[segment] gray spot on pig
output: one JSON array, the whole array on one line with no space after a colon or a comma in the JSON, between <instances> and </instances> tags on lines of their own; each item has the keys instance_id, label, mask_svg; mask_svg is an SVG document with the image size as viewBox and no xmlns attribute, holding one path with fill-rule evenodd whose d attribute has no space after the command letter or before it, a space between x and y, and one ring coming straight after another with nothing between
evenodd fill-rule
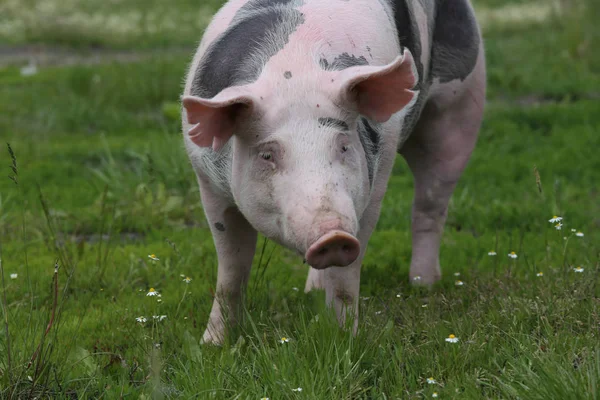
<instances>
[{"instance_id":1,"label":"gray spot on pig","mask_svg":"<svg viewBox=\"0 0 600 400\"><path fill-rule=\"evenodd\" d=\"M377 169L381 144L381 135L376 126L373 125L368 119L361 117L358 122L357 127L359 138L364 150L367 162L369 182L372 186L374 179L374 174Z\"/></svg>"},{"instance_id":2,"label":"gray spot on pig","mask_svg":"<svg viewBox=\"0 0 600 400\"><path fill-rule=\"evenodd\" d=\"M409 49L413 56L419 77L419 82L417 85L417 90L425 79L423 75L423 66L421 62L421 55L423 50L421 44L420 34L414 13L407 0L387 0L394 9L394 20L396 27L398 36L401 46Z\"/></svg>"},{"instance_id":3,"label":"gray spot on pig","mask_svg":"<svg viewBox=\"0 0 600 400\"><path fill-rule=\"evenodd\" d=\"M259 8L249 13L237 23L233 23L223 34L210 45L198 67L192 85L191 94L197 96L205 98L212 98L227 87L246 84L256 81L260 75L265 64L287 44L289 37L304 21L303 13L291 8ZM264 4L269 4L264 0L257 3Z\"/></svg>"},{"instance_id":4,"label":"gray spot on pig","mask_svg":"<svg viewBox=\"0 0 600 400\"><path fill-rule=\"evenodd\" d=\"M354 55L350 55L347 53L343 53L338 56L330 63L326 58L322 58L319 60L319 64L323 70L330 71L342 70L354 66L365 65L369 65L367 59L363 56L357 57Z\"/></svg>"},{"instance_id":5,"label":"gray spot on pig","mask_svg":"<svg viewBox=\"0 0 600 400\"><path fill-rule=\"evenodd\" d=\"M222 223L218 222L214 224L215 228L219 231L223 232L225 231L225 227Z\"/></svg>"},{"instance_id":6,"label":"gray spot on pig","mask_svg":"<svg viewBox=\"0 0 600 400\"><path fill-rule=\"evenodd\" d=\"M441 83L449 82L456 79L464 80L473 70L476 64L479 51L480 38L475 18L467 0L438 0L432 51L432 72L434 77L439 77Z\"/></svg>"},{"instance_id":7,"label":"gray spot on pig","mask_svg":"<svg viewBox=\"0 0 600 400\"><path fill-rule=\"evenodd\" d=\"M349 131L349 127L347 123L341 120L335 118L325 117L320 117L322 118L318 118L319 125L322 126L333 127L343 131Z\"/></svg>"},{"instance_id":8,"label":"gray spot on pig","mask_svg":"<svg viewBox=\"0 0 600 400\"><path fill-rule=\"evenodd\" d=\"M292 78L292 74L291 71L287 71L284 73L284 77L287 79L291 79Z\"/></svg>"}]
</instances>

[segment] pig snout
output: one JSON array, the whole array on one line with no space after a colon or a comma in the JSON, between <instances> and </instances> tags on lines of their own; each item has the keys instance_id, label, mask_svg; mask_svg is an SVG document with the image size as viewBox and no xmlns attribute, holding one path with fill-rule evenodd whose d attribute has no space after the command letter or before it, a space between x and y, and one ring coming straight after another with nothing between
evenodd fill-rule
<instances>
[{"instance_id":1,"label":"pig snout","mask_svg":"<svg viewBox=\"0 0 600 400\"><path fill-rule=\"evenodd\" d=\"M339 221L330 221L320 223L317 234L317 239L312 242L305 255L305 259L310 266L316 269L324 269L333 266L343 267L348 265L357 259L360 252L360 243L353 235L341 229Z\"/></svg>"},{"instance_id":2,"label":"pig snout","mask_svg":"<svg viewBox=\"0 0 600 400\"><path fill-rule=\"evenodd\" d=\"M327 233L314 242L307 251L305 257L308 264L315 269L324 269L333 266L337 266L342 267L350 264L357 259L360 251L360 246L359 242L354 236L342 231L332 231Z\"/></svg>"}]
</instances>

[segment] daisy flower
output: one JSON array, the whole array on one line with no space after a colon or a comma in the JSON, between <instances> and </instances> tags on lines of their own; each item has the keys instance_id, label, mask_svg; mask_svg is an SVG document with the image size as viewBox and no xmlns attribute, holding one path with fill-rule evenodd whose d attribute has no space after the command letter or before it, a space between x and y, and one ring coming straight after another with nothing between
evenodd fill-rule
<instances>
[{"instance_id":1,"label":"daisy flower","mask_svg":"<svg viewBox=\"0 0 600 400\"><path fill-rule=\"evenodd\" d=\"M455 276L457 277L460 276L460 272L455 272L454 275Z\"/></svg>"},{"instance_id":2,"label":"daisy flower","mask_svg":"<svg viewBox=\"0 0 600 400\"><path fill-rule=\"evenodd\" d=\"M193 279L187 276L183 279L183 283L184 282L187 284L189 284L192 280Z\"/></svg>"},{"instance_id":3,"label":"daisy flower","mask_svg":"<svg viewBox=\"0 0 600 400\"><path fill-rule=\"evenodd\" d=\"M281 344L286 343L287 343L291 340L290 339L286 337L282 337L279 341Z\"/></svg>"},{"instance_id":4,"label":"daisy flower","mask_svg":"<svg viewBox=\"0 0 600 400\"><path fill-rule=\"evenodd\" d=\"M584 233L583 233L579 231L574 234L578 237L584 237Z\"/></svg>"},{"instance_id":5,"label":"daisy flower","mask_svg":"<svg viewBox=\"0 0 600 400\"><path fill-rule=\"evenodd\" d=\"M491 251L490 251L487 253L489 257L490 256L495 256L498 254L493 250Z\"/></svg>"},{"instance_id":6,"label":"daisy flower","mask_svg":"<svg viewBox=\"0 0 600 400\"><path fill-rule=\"evenodd\" d=\"M419 281L421 280L421 276L416 275L418 276L413 277L413 281Z\"/></svg>"},{"instance_id":7,"label":"daisy flower","mask_svg":"<svg viewBox=\"0 0 600 400\"><path fill-rule=\"evenodd\" d=\"M148 255L148 257L149 258L154 261L159 261L159 260L158 256L157 258L155 254L152 254Z\"/></svg>"},{"instance_id":8,"label":"daisy flower","mask_svg":"<svg viewBox=\"0 0 600 400\"><path fill-rule=\"evenodd\" d=\"M144 323L148 321L147 320L144 316L139 316L141 317L137 317L136 320L136 321L140 323Z\"/></svg>"},{"instance_id":9,"label":"daisy flower","mask_svg":"<svg viewBox=\"0 0 600 400\"><path fill-rule=\"evenodd\" d=\"M299 387L291 390L294 392L302 392L303 389L301 387Z\"/></svg>"},{"instance_id":10,"label":"daisy flower","mask_svg":"<svg viewBox=\"0 0 600 400\"><path fill-rule=\"evenodd\" d=\"M563 225L563 224L559 222L559 223L556 224L555 227L557 230L561 230Z\"/></svg>"},{"instance_id":11,"label":"daisy flower","mask_svg":"<svg viewBox=\"0 0 600 400\"><path fill-rule=\"evenodd\" d=\"M553 216L552 218L548 220L551 223L556 223L562 221L563 218L559 216Z\"/></svg>"},{"instance_id":12,"label":"daisy flower","mask_svg":"<svg viewBox=\"0 0 600 400\"><path fill-rule=\"evenodd\" d=\"M508 256L509 257L513 259L515 259L519 256L513 251L509 253Z\"/></svg>"},{"instance_id":13,"label":"daisy flower","mask_svg":"<svg viewBox=\"0 0 600 400\"><path fill-rule=\"evenodd\" d=\"M458 280L455 282L455 286L463 286L464 284L464 282L460 280Z\"/></svg>"},{"instance_id":14,"label":"daisy flower","mask_svg":"<svg viewBox=\"0 0 600 400\"><path fill-rule=\"evenodd\" d=\"M438 397L438 393L437 392L433 392L432 396L433 398L437 398Z\"/></svg>"},{"instance_id":15,"label":"daisy flower","mask_svg":"<svg viewBox=\"0 0 600 400\"><path fill-rule=\"evenodd\" d=\"M264 397L259 400L270 400L268 397Z\"/></svg>"},{"instance_id":16,"label":"daisy flower","mask_svg":"<svg viewBox=\"0 0 600 400\"><path fill-rule=\"evenodd\" d=\"M579 267L574 268L574 272L580 273L584 272L584 268L580 266L577 266Z\"/></svg>"},{"instance_id":17,"label":"daisy flower","mask_svg":"<svg viewBox=\"0 0 600 400\"><path fill-rule=\"evenodd\" d=\"M159 296L160 298L160 294L153 288L150 288L147 294L145 295L148 296Z\"/></svg>"},{"instance_id":18,"label":"daisy flower","mask_svg":"<svg viewBox=\"0 0 600 400\"><path fill-rule=\"evenodd\" d=\"M545 274L543 272L539 272L535 275L538 277L541 277Z\"/></svg>"},{"instance_id":19,"label":"daisy flower","mask_svg":"<svg viewBox=\"0 0 600 400\"><path fill-rule=\"evenodd\" d=\"M294 291L298 291L300 290L296 287L292 287L292 290Z\"/></svg>"},{"instance_id":20,"label":"daisy flower","mask_svg":"<svg viewBox=\"0 0 600 400\"><path fill-rule=\"evenodd\" d=\"M428 379L426 380L428 384L435 384L437 383L435 379L432 377L428 377L430 378L426 378Z\"/></svg>"},{"instance_id":21,"label":"daisy flower","mask_svg":"<svg viewBox=\"0 0 600 400\"><path fill-rule=\"evenodd\" d=\"M457 343L459 340L454 334L450 334L445 340L446 342L453 343Z\"/></svg>"},{"instance_id":22,"label":"daisy flower","mask_svg":"<svg viewBox=\"0 0 600 400\"><path fill-rule=\"evenodd\" d=\"M16 273L11 273L10 275L10 279L14 279L13 280L18 278L18 274Z\"/></svg>"},{"instance_id":23,"label":"daisy flower","mask_svg":"<svg viewBox=\"0 0 600 400\"><path fill-rule=\"evenodd\" d=\"M158 320L159 322L162 321L168 317L165 315L154 315L153 318L154 320Z\"/></svg>"}]
</instances>

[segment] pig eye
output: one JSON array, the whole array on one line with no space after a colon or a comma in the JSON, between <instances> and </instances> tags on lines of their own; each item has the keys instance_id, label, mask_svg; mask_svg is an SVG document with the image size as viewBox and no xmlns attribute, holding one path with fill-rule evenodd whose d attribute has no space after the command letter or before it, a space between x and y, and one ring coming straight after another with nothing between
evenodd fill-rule
<instances>
[{"instance_id":1,"label":"pig eye","mask_svg":"<svg viewBox=\"0 0 600 400\"><path fill-rule=\"evenodd\" d=\"M265 143L261 143L257 146L255 155L256 159L262 166L270 168L275 169L281 157L282 150L281 146L278 142L273 140Z\"/></svg>"},{"instance_id":2,"label":"pig eye","mask_svg":"<svg viewBox=\"0 0 600 400\"><path fill-rule=\"evenodd\" d=\"M344 145L342 145L341 150L343 152L344 152L348 151L349 147L350 146Z\"/></svg>"},{"instance_id":3,"label":"pig eye","mask_svg":"<svg viewBox=\"0 0 600 400\"><path fill-rule=\"evenodd\" d=\"M263 160L267 160L268 161L272 160L272 153L268 152L260 152L259 155Z\"/></svg>"}]
</instances>

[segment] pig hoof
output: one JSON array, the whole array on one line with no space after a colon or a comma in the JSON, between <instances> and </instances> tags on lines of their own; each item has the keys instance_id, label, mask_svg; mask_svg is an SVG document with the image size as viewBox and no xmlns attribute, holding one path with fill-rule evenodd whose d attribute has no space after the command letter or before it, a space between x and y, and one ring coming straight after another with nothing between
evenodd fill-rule
<instances>
[{"instance_id":1,"label":"pig hoof","mask_svg":"<svg viewBox=\"0 0 600 400\"><path fill-rule=\"evenodd\" d=\"M307 293L313 290L325 289L324 278L324 271L313 269L315 268L310 268L307 279L304 292Z\"/></svg>"}]
</instances>

